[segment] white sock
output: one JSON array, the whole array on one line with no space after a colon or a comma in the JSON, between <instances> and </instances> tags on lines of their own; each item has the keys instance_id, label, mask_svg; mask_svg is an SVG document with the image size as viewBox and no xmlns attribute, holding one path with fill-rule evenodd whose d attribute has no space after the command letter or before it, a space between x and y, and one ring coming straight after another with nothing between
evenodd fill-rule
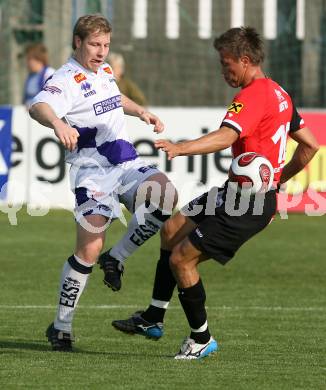
<instances>
[{"instance_id":1,"label":"white sock","mask_svg":"<svg viewBox=\"0 0 326 390\"><path fill-rule=\"evenodd\" d=\"M159 209L154 210L152 213L149 213L150 208L144 204L139 206L129 222L127 231L118 243L111 248L110 255L119 261L123 263L127 257L133 253L151 237L157 233L165 222L170 216Z\"/></svg>"},{"instance_id":2,"label":"white sock","mask_svg":"<svg viewBox=\"0 0 326 390\"><path fill-rule=\"evenodd\" d=\"M92 271L92 266L73 254L65 263L62 271L59 290L59 300L57 314L54 323L54 327L57 329L68 332L72 332L72 323L74 312L80 297L87 284L87 281Z\"/></svg>"},{"instance_id":3,"label":"white sock","mask_svg":"<svg viewBox=\"0 0 326 390\"><path fill-rule=\"evenodd\" d=\"M169 301L165 301L159 300L152 298L151 303L150 305L155 307L160 308L167 310L170 302Z\"/></svg>"}]
</instances>

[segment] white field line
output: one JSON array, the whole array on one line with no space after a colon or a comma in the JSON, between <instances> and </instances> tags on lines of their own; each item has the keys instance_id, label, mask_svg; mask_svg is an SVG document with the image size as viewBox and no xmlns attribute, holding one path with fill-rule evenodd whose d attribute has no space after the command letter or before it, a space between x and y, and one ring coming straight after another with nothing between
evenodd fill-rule
<instances>
[{"instance_id":1,"label":"white field line","mask_svg":"<svg viewBox=\"0 0 326 390\"><path fill-rule=\"evenodd\" d=\"M216 310L239 311L268 311L309 312L326 312L326 307L293 307L271 306L207 306L206 308L210 310ZM77 309L96 310L101 310L124 309L139 309L140 305L80 305ZM57 306L53 305L0 305L0 310L19 310L40 309L38 310L56 309ZM181 306L169 306L169 310L181 309Z\"/></svg>"}]
</instances>

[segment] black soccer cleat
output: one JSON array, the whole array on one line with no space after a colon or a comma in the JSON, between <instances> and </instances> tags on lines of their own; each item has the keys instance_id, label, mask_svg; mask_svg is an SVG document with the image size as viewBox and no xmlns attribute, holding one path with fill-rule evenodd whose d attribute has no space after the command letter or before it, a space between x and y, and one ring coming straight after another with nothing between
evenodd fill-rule
<instances>
[{"instance_id":1,"label":"black soccer cleat","mask_svg":"<svg viewBox=\"0 0 326 390\"><path fill-rule=\"evenodd\" d=\"M103 271L105 275L103 281L106 285L114 291L119 291L121 288L121 276L123 275L124 269L123 264L111 256L108 251L99 256L98 263Z\"/></svg>"},{"instance_id":2,"label":"black soccer cleat","mask_svg":"<svg viewBox=\"0 0 326 390\"><path fill-rule=\"evenodd\" d=\"M62 331L55 328L54 327L54 323L51 323L47 329L46 332L46 336L49 342L51 343L52 349L54 351L71 352L72 350L72 342L74 342L74 338L72 334L68 332Z\"/></svg>"},{"instance_id":3,"label":"black soccer cleat","mask_svg":"<svg viewBox=\"0 0 326 390\"><path fill-rule=\"evenodd\" d=\"M112 326L118 330L130 334L138 334L146 337L153 340L157 340L163 336L163 323L157 322L159 323L151 323L142 318L141 315L144 311L137 311L129 318L125 320L116 320L112 321Z\"/></svg>"}]
</instances>

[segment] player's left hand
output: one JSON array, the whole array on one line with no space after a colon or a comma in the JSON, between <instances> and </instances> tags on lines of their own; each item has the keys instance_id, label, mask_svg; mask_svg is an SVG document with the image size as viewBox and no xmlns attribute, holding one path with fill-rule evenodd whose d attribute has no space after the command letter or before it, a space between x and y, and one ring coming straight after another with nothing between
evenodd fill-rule
<instances>
[{"instance_id":1,"label":"player's left hand","mask_svg":"<svg viewBox=\"0 0 326 390\"><path fill-rule=\"evenodd\" d=\"M165 140L156 140L154 143L155 147L167 153L168 157L168 160L172 160L175 157L180 155L180 144L175 144L169 141Z\"/></svg>"},{"instance_id":2,"label":"player's left hand","mask_svg":"<svg viewBox=\"0 0 326 390\"><path fill-rule=\"evenodd\" d=\"M142 120L149 125L150 124L154 125L154 129L152 130L156 133L160 133L163 132L164 128L164 125L162 121L155 115L147 111L145 111L140 115L140 119Z\"/></svg>"}]
</instances>

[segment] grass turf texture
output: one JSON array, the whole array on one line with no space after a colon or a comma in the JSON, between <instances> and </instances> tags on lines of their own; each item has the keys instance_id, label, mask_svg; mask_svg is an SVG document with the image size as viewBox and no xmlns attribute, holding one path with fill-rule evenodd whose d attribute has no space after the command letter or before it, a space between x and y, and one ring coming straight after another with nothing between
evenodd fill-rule
<instances>
[{"instance_id":1,"label":"grass turf texture","mask_svg":"<svg viewBox=\"0 0 326 390\"><path fill-rule=\"evenodd\" d=\"M290 215L288 220L277 219L263 232L244 245L229 265L223 267L211 261L199 267L206 289L210 330L220 344L220 351L211 357L198 361L174 361L172 357L189 331L185 318L175 294L166 318L164 338L157 342L147 340L140 336L128 336L111 328L111 320L125 318L134 311L145 307L150 299L159 245L158 237L153 238L128 261L121 291L115 294L102 284L102 272L96 266L75 317L74 328L77 339L74 353L51 352L44 335L45 329L54 317L59 276L64 260L72 253L75 236L72 214L64 211L52 211L45 217L32 217L21 211L18 215L18 226L10 226L5 214L0 214L1 237L0 360L0 388L5 389L190 389L326 389L326 331L325 234L326 218ZM117 221L107 235L107 247L117 240L125 228Z\"/></svg>"}]
</instances>

